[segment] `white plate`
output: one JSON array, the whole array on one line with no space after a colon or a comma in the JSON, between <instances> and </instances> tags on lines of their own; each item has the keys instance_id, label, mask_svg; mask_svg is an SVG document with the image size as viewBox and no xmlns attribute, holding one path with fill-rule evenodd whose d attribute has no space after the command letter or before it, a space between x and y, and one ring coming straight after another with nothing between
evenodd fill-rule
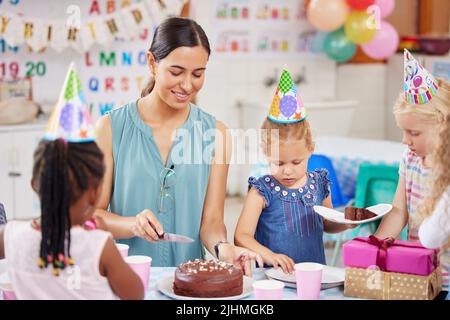
<instances>
[{"instance_id":1,"label":"white plate","mask_svg":"<svg viewBox=\"0 0 450 320\"><path fill-rule=\"evenodd\" d=\"M252 285L253 283L253 279L246 276L244 276L243 291L241 295L225 297L210 298L206 298L192 297L176 295L173 290L174 275L172 275L160 280L157 284L157 289L165 295L171 298L181 300L233 300L242 299L248 296L252 293L253 289Z\"/></svg>"},{"instance_id":2,"label":"white plate","mask_svg":"<svg viewBox=\"0 0 450 320\"><path fill-rule=\"evenodd\" d=\"M388 204L380 204L366 208L368 210L372 212L378 216L369 219L361 220L357 221L345 219L345 213L329 208L321 206L315 206L313 207L316 212L324 218L331 221L342 224L360 224L370 222L379 219L389 212L392 208L392 205Z\"/></svg>"},{"instance_id":3,"label":"white plate","mask_svg":"<svg viewBox=\"0 0 450 320\"><path fill-rule=\"evenodd\" d=\"M322 277L322 283L321 288L324 289L339 286L344 284L345 278L345 268L340 268L328 266L325 265L323 270ZM284 273L281 268L276 269L272 268L265 271L266 276L271 279L278 280L284 282L286 287L296 288L296 280L295 273L289 274Z\"/></svg>"}]
</instances>

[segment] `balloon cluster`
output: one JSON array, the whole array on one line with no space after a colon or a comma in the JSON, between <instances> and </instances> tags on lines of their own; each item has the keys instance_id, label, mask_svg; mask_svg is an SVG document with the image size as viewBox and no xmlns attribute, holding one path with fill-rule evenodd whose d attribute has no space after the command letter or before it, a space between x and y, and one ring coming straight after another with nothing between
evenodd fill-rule
<instances>
[{"instance_id":1,"label":"balloon cluster","mask_svg":"<svg viewBox=\"0 0 450 320\"><path fill-rule=\"evenodd\" d=\"M396 52L399 42L399 37L397 31L388 22L380 20L391 14L395 5L395 0L310 0L307 9L307 16L312 25L319 30L313 43L312 48L312 52L316 52L324 51L329 58L338 62L345 62L351 59L355 55L357 46L360 45L364 53L368 56L374 59L385 59L391 56Z\"/></svg>"}]
</instances>

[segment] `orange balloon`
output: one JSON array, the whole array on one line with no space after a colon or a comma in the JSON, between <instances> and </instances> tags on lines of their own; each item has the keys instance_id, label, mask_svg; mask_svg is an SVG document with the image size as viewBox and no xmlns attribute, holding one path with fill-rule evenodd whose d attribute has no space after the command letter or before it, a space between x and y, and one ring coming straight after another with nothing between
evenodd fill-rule
<instances>
[{"instance_id":1,"label":"orange balloon","mask_svg":"<svg viewBox=\"0 0 450 320\"><path fill-rule=\"evenodd\" d=\"M335 30L339 28L343 25L346 20L350 10L348 5L345 0L311 0L308 6L307 11L307 16L312 25L318 29L322 31L330 32Z\"/></svg>"}]
</instances>

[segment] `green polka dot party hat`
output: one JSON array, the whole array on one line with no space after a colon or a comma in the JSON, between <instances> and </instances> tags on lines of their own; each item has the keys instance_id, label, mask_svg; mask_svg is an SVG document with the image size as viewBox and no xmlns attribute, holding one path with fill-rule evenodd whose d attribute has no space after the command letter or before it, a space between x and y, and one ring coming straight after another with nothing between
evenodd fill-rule
<instances>
[{"instance_id":1,"label":"green polka dot party hat","mask_svg":"<svg viewBox=\"0 0 450 320\"><path fill-rule=\"evenodd\" d=\"M292 123L299 122L305 119L307 116L306 110L290 74L286 69L283 69L269 112L268 119L274 122L281 123Z\"/></svg>"},{"instance_id":2,"label":"green polka dot party hat","mask_svg":"<svg viewBox=\"0 0 450 320\"><path fill-rule=\"evenodd\" d=\"M66 77L57 102L53 110L48 123L44 139L49 140L63 139L69 142L89 142L95 140L94 128L92 119L86 99L82 89L81 81L75 69L75 64L71 62Z\"/></svg>"}]
</instances>

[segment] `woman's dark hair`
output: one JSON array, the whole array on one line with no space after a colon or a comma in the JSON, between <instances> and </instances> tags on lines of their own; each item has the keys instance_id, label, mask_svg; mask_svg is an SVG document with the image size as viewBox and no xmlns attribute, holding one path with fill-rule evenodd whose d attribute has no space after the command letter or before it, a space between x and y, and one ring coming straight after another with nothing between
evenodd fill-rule
<instances>
[{"instance_id":1,"label":"woman's dark hair","mask_svg":"<svg viewBox=\"0 0 450 320\"><path fill-rule=\"evenodd\" d=\"M210 56L210 45L207 37L202 27L193 20L186 18L176 17L172 17L165 20L156 28L152 42L149 50L153 55L156 62L168 56L171 52L179 47L194 47L199 45L203 46ZM148 95L153 90L154 84L154 79L151 79L144 89L142 90L141 97Z\"/></svg>"},{"instance_id":2,"label":"woman's dark hair","mask_svg":"<svg viewBox=\"0 0 450 320\"><path fill-rule=\"evenodd\" d=\"M78 200L85 191L100 184L104 174L103 154L95 142L72 143L60 139L52 141L41 140L34 154L34 161L32 183L33 189L39 194L41 206L41 229L42 237L39 256L39 266L44 269L49 263L53 265L55 275L59 275L59 269L64 269L67 264L73 264L70 253L70 231L72 226L70 215L70 206Z\"/></svg>"}]
</instances>

